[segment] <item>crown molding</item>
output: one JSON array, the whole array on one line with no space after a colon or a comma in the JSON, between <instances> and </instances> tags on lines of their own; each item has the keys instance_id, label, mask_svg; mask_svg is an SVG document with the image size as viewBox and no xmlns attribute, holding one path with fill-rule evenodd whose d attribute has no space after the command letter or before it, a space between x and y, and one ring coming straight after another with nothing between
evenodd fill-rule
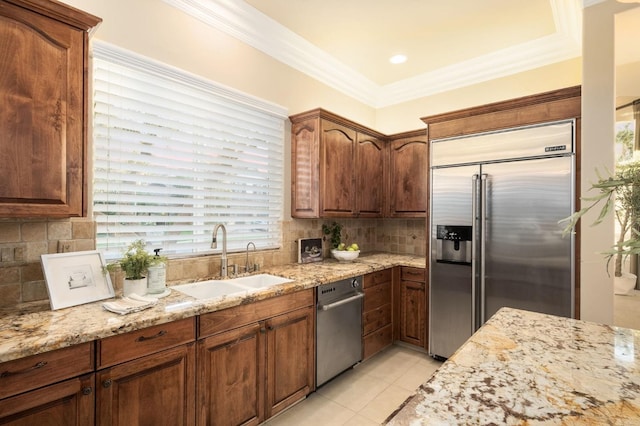
<instances>
[{"instance_id":1,"label":"crown molding","mask_svg":"<svg viewBox=\"0 0 640 426\"><path fill-rule=\"evenodd\" d=\"M442 92L506 76L581 56L581 22L582 4L580 0L550 0L556 29L554 34L484 55L390 84L382 86L375 83L254 8L243 1L231 0L163 0L164 2L221 31L259 50L281 62L371 107L381 108Z\"/></svg>"}]
</instances>

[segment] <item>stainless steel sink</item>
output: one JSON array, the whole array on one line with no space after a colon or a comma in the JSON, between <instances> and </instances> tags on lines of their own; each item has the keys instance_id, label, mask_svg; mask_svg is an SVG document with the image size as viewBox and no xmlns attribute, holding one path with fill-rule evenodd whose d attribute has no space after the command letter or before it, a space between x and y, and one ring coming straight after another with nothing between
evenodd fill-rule
<instances>
[{"instance_id":1,"label":"stainless steel sink","mask_svg":"<svg viewBox=\"0 0 640 426\"><path fill-rule=\"evenodd\" d=\"M232 295L237 296L255 292L272 286L294 281L293 280L272 275L266 274L260 274L249 276L223 280L211 280L173 286L171 288L197 299L209 299Z\"/></svg>"}]
</instances>

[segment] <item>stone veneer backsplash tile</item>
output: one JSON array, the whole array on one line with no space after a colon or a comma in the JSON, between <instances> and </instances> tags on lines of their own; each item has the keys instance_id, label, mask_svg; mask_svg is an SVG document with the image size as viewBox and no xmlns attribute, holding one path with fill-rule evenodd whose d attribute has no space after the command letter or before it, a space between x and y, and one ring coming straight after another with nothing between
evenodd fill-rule
<instances>
[{"instance_id":1,"label":"stone veneer backsplash tile","mask_svg":"<svg viewBox=\"0 0 640 426\"><path fill-rule=\"evenodd\" d=\"M40 260L41 254L95 249L95 222L83 218L57 220L0 220L0 308L11 308L27 302L47 302L48 297ZM363 252L383 251L401 254L426 255L426 225L424 219L292 219L282 222L283 244L279 250L250 251L250 264L258 264L262 267L297 262L297 241L301 238L324 238L321 224L335 221L343 225L343 239L349 243L357 242ZM220 256L216 254L176 259L170 259L167 268L167 283L175 283L212 278L220 274ZM238 265L241 271L246 261L246 252L228 254L228 265ZM112 273L111 277L117 294L122 292L122 273ZM325 239L324 256L330 258L329 245Z\"/></svg>"}]
</instances>

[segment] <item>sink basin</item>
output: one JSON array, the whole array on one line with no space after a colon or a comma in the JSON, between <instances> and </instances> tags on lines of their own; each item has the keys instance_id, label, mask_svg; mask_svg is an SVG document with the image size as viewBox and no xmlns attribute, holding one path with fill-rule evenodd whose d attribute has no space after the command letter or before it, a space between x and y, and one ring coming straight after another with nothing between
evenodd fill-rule
<instances>
[{"instance_id":1,"label":"sink basin","mask_svg":"<svg viewBox=\"0 0 640 426\"><path fill-rule=\"evenodd\" d=\"M293 280L281 277L268 274L258 274L249 276L236 278L229 280L224 281L226 282L230 282L253 289L261 289L293 281Z\"/></svg>"},{"instance_id":2,"label":"sink basin","mask_svg":"<svg viewBox=\"0 0 640 426\"><path fill-rule=\"evenodd\" d=\"M266 274L255 275L224 280L210 280L187 284L172 286L171 288L197 299L208 299L232 295L239 295L246 294L277 285L293 281L293 280L272 275Z\"/></svg>"},{"instance_id":3,"label":"sink basin","mask_svg":"<svg viewBox=\"0 0 640 426\"><path fill-rule=\"evenodd\" d=\"M246 294L249 290L245 287L239 286L229 282L221 280L200 281L200 282L173 286L171 288L197 299L207 299L225 296Z\"/></svg>"}]
</instances>

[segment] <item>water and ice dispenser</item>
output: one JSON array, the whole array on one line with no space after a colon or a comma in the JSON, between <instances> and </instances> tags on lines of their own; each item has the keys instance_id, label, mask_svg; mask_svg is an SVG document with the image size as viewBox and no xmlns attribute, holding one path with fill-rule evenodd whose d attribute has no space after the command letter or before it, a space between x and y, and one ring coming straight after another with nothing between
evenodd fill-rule
<instances>
[{"instance_id":1,"label":"water and ice dispenser","mask_svg":"<svg viewBox=\"0 0 640 426\"><path fill-rule=\"evenodd\" d=\"M470 265L472 260L472 226L437 225L436 248L436 261L442 263L465 264Z\"/></svg>"}]
</instances>

